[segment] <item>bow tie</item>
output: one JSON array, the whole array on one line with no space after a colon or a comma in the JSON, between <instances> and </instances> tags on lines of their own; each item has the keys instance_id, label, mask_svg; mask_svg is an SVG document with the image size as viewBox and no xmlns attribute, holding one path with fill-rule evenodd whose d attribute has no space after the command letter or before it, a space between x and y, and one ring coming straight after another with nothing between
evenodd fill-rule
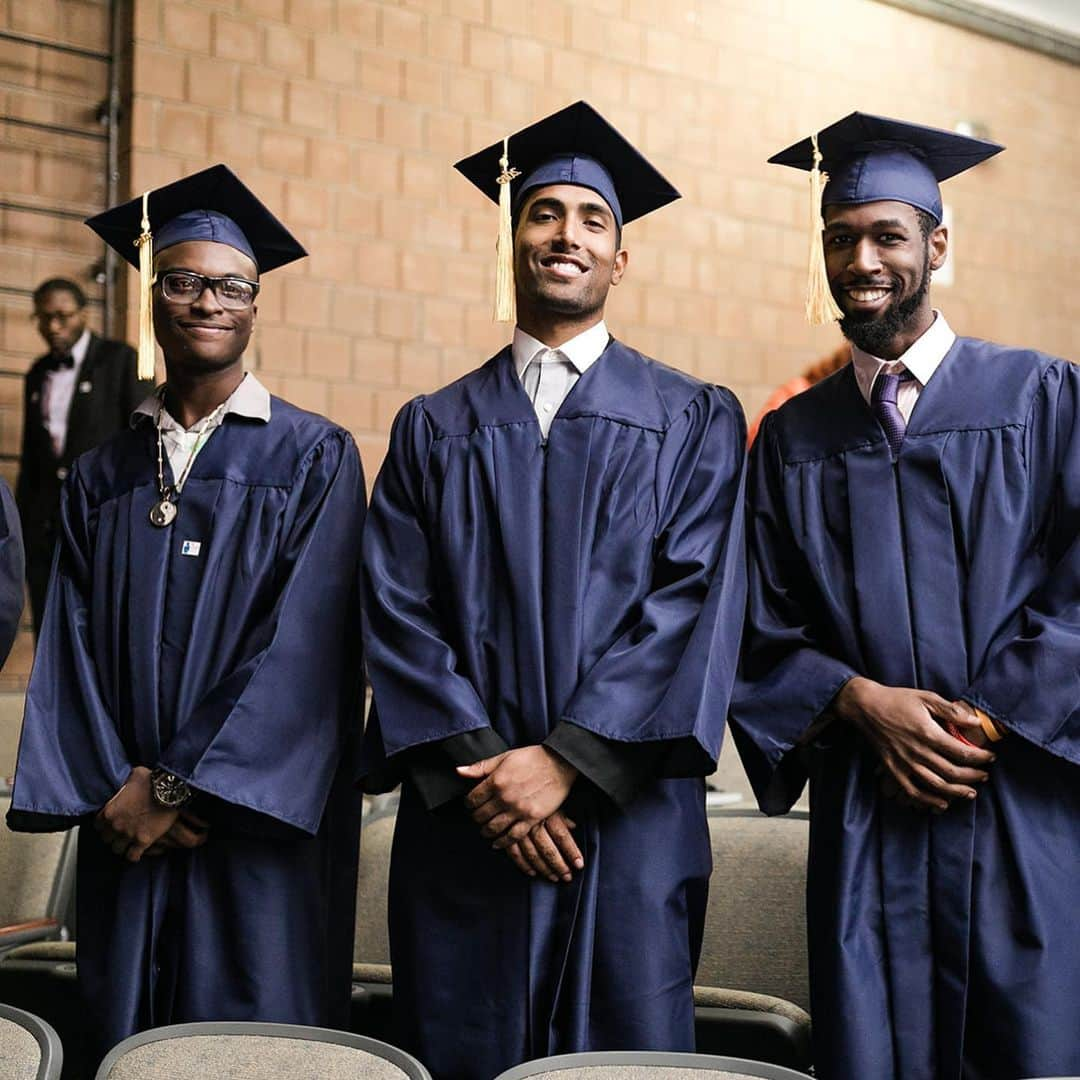
<instances>
[{"instance_id":1,"label":"bow tie","mask_svg":"<svg viewBox=\"0 0 1080 1080\"><path fill-rule=\"evenodd\" d=\"M51 355L47 368L50 371L68 370L74 367L75 360L73 354L67 353L68 354Z\"/></svg>"}]
</instances>

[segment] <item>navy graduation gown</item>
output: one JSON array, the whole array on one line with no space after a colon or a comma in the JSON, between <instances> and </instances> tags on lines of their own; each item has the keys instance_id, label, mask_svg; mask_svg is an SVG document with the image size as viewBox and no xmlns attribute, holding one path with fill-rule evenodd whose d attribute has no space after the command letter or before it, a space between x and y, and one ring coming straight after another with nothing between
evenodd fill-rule
<instances>
[{"instance_id":1,"label":"navy graduation gown","mask_svg":"<svg viewBox=\"0 0 1080 1080\"><path fill-rule=\"evenodd\" d=\"M78 873L78 960L81 991L99 1051L139 1029L176 1022L225 1019L344 1025L348 1016L359 812L354 745L359 731L359 627L357 571L365 495L359 458L350 436L324 419L273 398L269 423L229 415L198 455L180 497L178 518L170 528L154 528L147 515L157 498L155 428L149 419L79 459L64 486L62 536L28 694L10 817L14 829L59 829L81 822ZM189 781L198 794L193 807L212 821L206 846L128 863L109 852L89 823L137 764L161 765Z\"/></svg>"},{"instance_id":2,"label":"navy graduation gown","mask_svg":"<svg viewBox=\"0 0 1080 1080\"><path fill-rule=\"evenodd\" d=\"M733 733L763 809L778 814L792 805L809 775L812 818L808 892L811 986L818 1076L883 1080L971 1080L1080 1072L1080 938L1075 917L1080 876L1080 370L1037 353L959 338L919 397L896 462L848 367L772 414L752 454L748 492L750 595L745 655L731 716ZM935 817L879 798L875 755L856 732L835 721L803 750L797 744L847 679L856 673L893 686L918 687L977 704L1010 730L976 800Z\"/></svg>"},{"instance_id":3,"label":"navy graduation gown","mask_svg":"<svg viewBox=\"0 0 1080 1080\"><path fill-rule=\"evenodd\" d=\"M24 602L24 575L25 557L20 519L12 493L6 482L0 477L0 667L5 662L16 636Z\"/></svg>"},{"instance_id":4,"label":"navy graduation gown","mask_svg":"<svg viewBox=\"0 0 1080 1080\"><path fill-rule=\"evenodd\" d=\"M507 349L462 380L401 410L375 490L364 541L366 652L375 701L365 737L365 768L383 776L415 751L465 732L493 732L509 747L541 743L561 720L620 743L655 747L655 776L623 811L600 799L578 802L571 811L587 867L567 886L527 878L483 839L457 799L441 812L428 812L411 782L404 783L390 869L390 927L400 1036L442 1080L490 1077L521 1060L557 1052L626 1047L688 1049L693 1047L692 973L699 949L711 859L701 778L713 769L722 737L745 601L741 511L744 433L741 410L730 392L692 380L613 341L563 401L546 443Z\"/></svg>"}]
</instances>

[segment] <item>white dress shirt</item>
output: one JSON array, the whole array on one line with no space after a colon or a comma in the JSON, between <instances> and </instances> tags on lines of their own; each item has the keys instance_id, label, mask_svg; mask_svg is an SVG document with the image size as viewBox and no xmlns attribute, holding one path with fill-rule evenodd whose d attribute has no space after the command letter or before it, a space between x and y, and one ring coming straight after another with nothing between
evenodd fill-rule
<instances>
[{"instance_id":1,"label":"white dress shirt","mask_svg":"<svg viewBox=\"0 0 1080 1080\"><path fill-rule=\"evenodd\" d=\"M956 340L956 336L941 313L935 309L933 324L896 361L886 362L852 345L852 354L855 376L859 389L867 403L871 405L873 385L880 373L898 374L908 370L915 378L899 383L897 398L897 406L905 421L909 422L912 411L919 396Z\"/></svg>"},{"instance_id":2,"label":"white dress shirt","mask_svg":"<svg viewBox=\"0 0 1080 1080\"><path fill-rule=\"evenodd\" d=\"M133 420L140 415L151 416L156 425L160 411L160 423L165 451L172 471L174 484L180 479L190 460L192 464L216 429L221 425L226 415L230 413L265 422L270 420L271 406L269 391L248 371L241 382L226 401L225 406L212 422L203 428L205 417L186 429L165 409L158 392L149 396L136 408Z\"/></svg>"},{"instance_id":3,"label":"white dress shirt","mask_svg":"<svg viewBox=\"0 0 1080 1080\"><path fill-rule=\"evenodd\" d=\"M51 438L54 453L58 459L62 456L66 442L69 415L81 368L86 356L91 337L90 329L85 329L70 351L75 363L69 368L59 368L45 373L41 391L41 407L42 421Z\"/></svg>"},{"instance_id":4,"label":"white dress shirt","mask_svg":"<svg viewBox=\"0 0 1080 1080\"><path fill-rule=\"evenodd\" d=\"M582 374L596 361L607 346L609 335L605 322L601 321L553 350L519 328L515 328L511 349L516 371L533 405L545 440L548 435L555 414Z\"/></svg>"}]
</instances>

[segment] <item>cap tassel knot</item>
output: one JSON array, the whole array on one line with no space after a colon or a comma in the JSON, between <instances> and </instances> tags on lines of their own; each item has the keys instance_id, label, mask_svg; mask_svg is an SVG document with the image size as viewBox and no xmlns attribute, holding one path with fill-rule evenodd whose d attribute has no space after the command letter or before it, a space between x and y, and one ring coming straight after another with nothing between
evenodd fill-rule
<instances>
[{"instance_id":1,"label":"cap tassel knot","mask_svg":"<svg viewBox=\"0 0 1080 1080\"><path fill-rule=\"evenodd\" d=\"M521 174L519 170L510 168L508 154L508 138L503 139L503 153L500 159L501 172L497 181L500 186L499 195L499 227L497 241L494 322L516 322L513 231L511 212L511 181Z\"/></svg>"},{"instance_id":2,"label":"cap tassel knot","mask_svg":"<svg viewBox=\"0 0 1080 1080\"><path fill-rule=\"evenodd\" d=\"M826 268L822 235L824 226L821 203L823 190L828 181L828 174L821 171L820 166L822 155L819 149L817 135L811 136L813 152L813 166L810 172L810 243L806 305L806 316L810 325L818 326L841 320L844 314L834 300L829 286Z\"/></svg>"},{"instance_id":3,"label":"cap tassel knot","mask_svg":"<svg viewBox=\"0 0 1080 1080\"><path fill-rule=\"evenodd\" d=\"M152 312L151 294L154 281L153 266L153 244L148 213L149 190L142 195L141 233L134 242L139 251L139 315L137 372L139 380L153 380L155 376L155 343Z\"/></svg>"}]
</instances>

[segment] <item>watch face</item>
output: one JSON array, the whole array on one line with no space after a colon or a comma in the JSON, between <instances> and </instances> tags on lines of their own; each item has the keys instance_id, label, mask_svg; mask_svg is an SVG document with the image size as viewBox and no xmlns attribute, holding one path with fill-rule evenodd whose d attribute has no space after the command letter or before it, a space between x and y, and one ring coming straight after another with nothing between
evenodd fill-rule
<instances>
[{"instance_id":1,"label":"watch face","mask_svg":"<svg viewBox=\"0 0 1080 1080\"><path fill-rule=\"evenodd\" d=\"M174 808L184 804L190 797L191 792L187 783L178 777L162 770L154 772L151 778L151 787L154 800L160 805L167 808Z\"/></svg>"}]
</instances>

